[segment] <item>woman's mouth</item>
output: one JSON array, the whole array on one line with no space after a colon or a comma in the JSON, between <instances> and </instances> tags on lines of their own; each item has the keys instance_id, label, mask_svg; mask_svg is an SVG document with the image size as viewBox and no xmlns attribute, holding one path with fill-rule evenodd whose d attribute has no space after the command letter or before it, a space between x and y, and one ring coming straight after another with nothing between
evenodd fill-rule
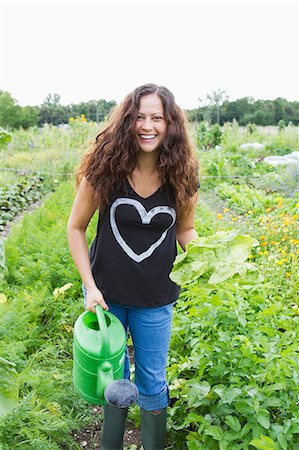
<instances>
[{"instance_id":1,"label":"woman's mouth","mask_svg":"<svg viewBox=\"0 0 299 450\"><path fill-rule=\"evenodd\" d=\"M145 135L141 134L139 136L142 140L146 141L150 141L154 140L157 136L158 135L152 135L154 134L149 135Z\"/></svg>"}]
</instances>

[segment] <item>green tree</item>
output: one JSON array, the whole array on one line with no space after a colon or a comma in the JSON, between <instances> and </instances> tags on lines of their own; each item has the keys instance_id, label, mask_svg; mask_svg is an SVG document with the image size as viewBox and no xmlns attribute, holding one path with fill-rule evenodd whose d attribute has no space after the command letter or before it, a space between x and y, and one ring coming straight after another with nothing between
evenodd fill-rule
<instances>
[{"instance_id":1,"label":"green tree","mask_svg":"<svg viewBox=\"0 0 299 450\"><path fill-rule=\"evenodd\" d=\"M51 123L54 125L58 125L63 123L67 123L70 116L70 109L68 106L64 106L60 104L60 95L55 93L53 94L48 94L41 106L39 112L39 125L46 123Z\"/></svg>"},{"instance_id":2,"label":"green tree","mask_svg":"<svg viewBox=\"0 0 299 450\"><path fill-rule=\"evenodd\" d=\"M5 91L0 91L0 126L5 127L13 128L17 128L21 126L21 118L22 114L21 109L16 100L12 97L10 93Z\"/></svg>"},{"instance_id":3,"label":"green tree","mask_svg":"<svg viewBox=\"0 0 299 450\"><path fill-rule=\"evenodd\" d=\"M39 111L39 107L26 106L25 107L21 107L21 121L22 127L26 129L30 127L34 126L38 124Z\"/></svg>"},{"instance_id":4,"label":"green tree","mask_svg":"<svg viewBox=\"0 0 299 450\"><path fill-rule=\"evenodd\" d=\"M228 99L228 95L226 90L223 90L219 89L215 91L212 91L212 93L206 95L206 98L205 103L206 101L208 107L211 111L216 113L216 120L217 124L220 124L220 113L221 107L226 100Z\"/></svg>"}]
</instances>

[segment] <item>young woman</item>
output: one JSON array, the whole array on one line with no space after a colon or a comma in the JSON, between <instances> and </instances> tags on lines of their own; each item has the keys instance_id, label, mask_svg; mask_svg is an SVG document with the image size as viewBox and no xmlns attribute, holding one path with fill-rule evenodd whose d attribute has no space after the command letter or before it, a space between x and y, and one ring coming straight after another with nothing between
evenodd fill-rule
<instances>
[{"instance_id":1,"label":"young woman","mask_svg":"<svg viewBox=\"0 0 299 450\"><path fill-rule=\"evenodd\" d=\"M166 374L167 357L171 331L172 308L179 295L179 287L168 278L176 255L176 239L184 250L186 244L198 236L194 228L194 219L198 186L198 167L186 129L186 121L183 112L176 104L173 94L165 87L152 84L146 84L137 88L127 96L111 115L103 131L99 133L92 148L83 158L77 174L77 192L68 223L68 237L71 254L83 281L86 309L93 312L97 304L115 314L121 321L126 331L130 331L134 347L135 377L134 381L139 391L139 404L141 411L141 435L144 450L159 450L164 448L166 424L166 412L169 401L169 395ZM102 450L122 449L123 439L127 409L104 405L104 427L102 437ZM86 240L86 228L97 209L99 215L96 235L89 252ZM128 379L130 375L128 354L126 353L124 378Z\"/></svg>"}]
</instances>

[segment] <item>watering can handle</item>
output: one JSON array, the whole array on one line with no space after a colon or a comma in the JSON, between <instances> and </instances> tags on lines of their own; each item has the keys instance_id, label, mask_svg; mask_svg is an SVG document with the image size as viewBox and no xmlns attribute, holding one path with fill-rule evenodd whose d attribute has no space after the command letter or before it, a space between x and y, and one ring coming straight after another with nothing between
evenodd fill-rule
<instances>
[{"instance_id":1,"label":"watering can handle","mask_svg":"<svg viewBox=\"0 0 299 450\"><path fill-rule=\"evenodd\" d=\"M103 342L104 353L103 357L108 357L110 353L110 343L108 334L108 330L107 326L104 312L103 308L99 305L98 304L95 308L96 313L99 325L99 330L100 330Z\"/></svg>"}]
</instances>

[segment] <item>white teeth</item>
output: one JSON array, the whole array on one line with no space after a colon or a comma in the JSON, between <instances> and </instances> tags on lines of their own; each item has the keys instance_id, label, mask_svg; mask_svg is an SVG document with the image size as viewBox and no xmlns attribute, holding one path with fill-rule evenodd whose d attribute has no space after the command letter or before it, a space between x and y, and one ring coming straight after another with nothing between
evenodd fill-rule
<instances>
[{"instance_id":1,"label":"white teeth","mask_svg":"<svg viewBox=\"0 0 299 450\"><path fill-rule=\"evenodd\" d=\"M139 136L143 139L152 139L156 137L156 135L141 135Z\"/></svg>"}]
</instances>

